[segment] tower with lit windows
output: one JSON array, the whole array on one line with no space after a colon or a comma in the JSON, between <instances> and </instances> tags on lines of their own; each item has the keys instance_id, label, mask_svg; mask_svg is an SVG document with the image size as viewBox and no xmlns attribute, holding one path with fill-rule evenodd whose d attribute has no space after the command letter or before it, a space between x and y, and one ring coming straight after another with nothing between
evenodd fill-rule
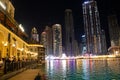
<instances>
[{"instance_id":1,"label":"tower with lit windows","mask_svg":"<svg viewBox=\"0 0 120 80\"><path fill-rule=\"evenodd\" d=\"M31 43L39 43L39 35L36 28L34 27L31 32Z\"/></svg>"},{"instance_id":2,"label":"tower with lit windows","mask_svg":"<svg viewBox=\"0 0 120 80\"><path fill-rule=\"evenodd\" d=\"M80 36L82 37L81 40L81 50L82 56L85 52L86 54L86 36L84 35Z\"/></svg>"},{"instance_id":3,"label":"tower with lit windows","mask_svg":"<svg viewBox=\"0 0 120 80\"><path fill-rule=\"evenodd\" d=\"M42 32L41 37L41 42L44 46L46 51L46 55L49 56L49 55L53 55L53 48L52 41L53 43L52 39L53 41L52 34L53 36L52 32L52 28L48 26L46 26L44 32Z\"/></svg>"},{"instance_id":4,"label":"tower with lit windows","mask_svg":"<svg viewBox=\"0 0 120 80\"><path fill-rule=\"evenodd\" d=\"M47 33L45 31L41 33L41 37L40 40L41 38L40 43L41 44L45 47L45 55L49 55L47 53Z\"/></svg>"},{"instance_id":5,"label":"tower with lit windows","mask_svg":"<svg viewBox=\"0 0 120 80\"><path fill-rule=\"evenodd\" d=\"M52 28L48 26L47 25L44 31L46 32L47 44L46 49L47 47L47 54L49 55L53 55L53 51L52 38L53 34L52 33Z\"/></svg>"},{"instance_id":6,"label":"tower with lit windows","mask_svg":"<svg viewBox=\"0 0 120 80\"><path fill-rule=\"evenodd\" d=\"M75 51L74 53L75 48L74 50L75 46L74 48L75 44L74 46L74 39L75 41L74 36L74 28L73 21L72 10L70 9L66 9L65 12L65 52L67 56L74 56Z\"/></svg>"},{"instance_id":7,"label":"tower with lit windows","mask_svg":"<svg viewBox=\"0 0 120 80\"><path fill-rule=\"evenodd\" d=\"M61 25L60 24L56 24L52 26L53 32L53 55L57 57L63 56L62 55L62 32Z\"/></svg>"},{"instance_id":8,"label":"tower with lit windows","mask_svg":"<svg viewBox=\"0 0 120 80\"><path fill-rule=\"evenodd\" d=\"M93 0L90 0L86 1L82 4L83 8L83 15L84 23L84 27L86 38L86 42L87 52L90 54L96 54L94 55L101 54L102 53L102 49L101 46L102 48L101 34L100 21L99 14L97 6L97 2Z\"/></svg>"}]
</instances>

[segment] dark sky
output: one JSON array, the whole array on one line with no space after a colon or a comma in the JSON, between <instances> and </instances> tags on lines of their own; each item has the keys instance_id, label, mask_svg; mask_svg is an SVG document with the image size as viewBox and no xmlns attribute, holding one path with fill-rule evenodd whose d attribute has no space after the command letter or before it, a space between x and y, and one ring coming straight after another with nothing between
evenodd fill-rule
<instances>
[{"instance_id":1,"label":"dark sky","mask_svg":"<svg viewBox=\"0 0 120 80\"><path fill-rule=\"evenodd\" d=\"M83 33L83 24L82 7L82 3L85 1L83 0L12 0L12 2L15 8L15 18L17 22L23 24L24 27L26 32L29 34L33 26L37 28L39 33L41 33L44 29L46 25L50 25L50 26L56 23L58 23L62 25L62 26L64 30L64 12L66 8L72 9L73 13L74 22L76 38L80 43L80 38ZM116 14L119 21L120 23L120 8L118 0L96 0L98 5L98 8L100 16L100 20L102 29L104 29L106 33L108 40L108 31L107 16L114 13L115 14ZM109 41L108 42L109 44Z\"/></svg>"}]
</instances>

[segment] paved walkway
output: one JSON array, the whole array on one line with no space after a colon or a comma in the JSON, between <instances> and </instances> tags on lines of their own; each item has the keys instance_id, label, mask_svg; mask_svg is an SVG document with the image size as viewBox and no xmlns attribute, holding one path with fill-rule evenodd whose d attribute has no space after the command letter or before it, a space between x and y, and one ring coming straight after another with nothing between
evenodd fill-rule
<instances>
[{"instance_id":1,"label":"paved walkway","mask_svg":"<svg viewBox=\"0 0 120 80\"><path fill-rule=\"evenodd\" d=\"M35 76L39 73L41 74L39 75L43 75L44 71L43 73L40 69L29 69L25 71L20 73L13 77L7 80L34 80Z\"/></svg>"}]
</instances>

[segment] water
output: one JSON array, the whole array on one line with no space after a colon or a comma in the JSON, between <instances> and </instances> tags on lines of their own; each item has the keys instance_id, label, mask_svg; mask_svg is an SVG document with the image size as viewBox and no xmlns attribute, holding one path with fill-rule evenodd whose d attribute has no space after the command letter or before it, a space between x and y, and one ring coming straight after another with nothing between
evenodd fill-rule
<instances>
[{"instance_id":1,"label":"water","mask_svg":"<svg viewBox=\"0 0 120 80\"><path fill-rule=\"evenodd\" d=\"M107 59L85 59L69 60L48 60L47 59L45 68L46 72L47 80L120 80L120 58L111 58Z\"/></svg>"}]
</instances>

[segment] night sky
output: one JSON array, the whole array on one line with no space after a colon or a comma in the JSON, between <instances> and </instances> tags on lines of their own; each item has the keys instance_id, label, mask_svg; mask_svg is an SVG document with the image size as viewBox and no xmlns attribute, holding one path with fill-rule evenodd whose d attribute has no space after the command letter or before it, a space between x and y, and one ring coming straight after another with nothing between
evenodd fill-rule
<instances>
[{"instance_id":1,"label":"night sky","mask_svg":"<svg viewBox=\"0 0 120 80\"><path fill-rule=\"evenodd\" d=\"M12 2L15 8L15 20L19 23L23 24L24 27L27 34L30 34L31 29L35 26L40 34L44 29L46 25L52 26L53 24L58 23L62 25L63 31L63 35L64 33L64 19L65 9L72 9L73 13L74 22L75 34L76 35L75 37L79 43L81 39L81 35L85 33L84 32L83 27L84 29L83 22L82 5L82 3L85 1L83 0L12 0ZM107 39L108 47L109 45L109 38L108 31L107 16L111 14L113 14L117 15L118 21L120 24L120 8L118 0L96 0L98 5L99 14L100 16L101 28L105 30Z\"/></svg>"}]
</instances>

